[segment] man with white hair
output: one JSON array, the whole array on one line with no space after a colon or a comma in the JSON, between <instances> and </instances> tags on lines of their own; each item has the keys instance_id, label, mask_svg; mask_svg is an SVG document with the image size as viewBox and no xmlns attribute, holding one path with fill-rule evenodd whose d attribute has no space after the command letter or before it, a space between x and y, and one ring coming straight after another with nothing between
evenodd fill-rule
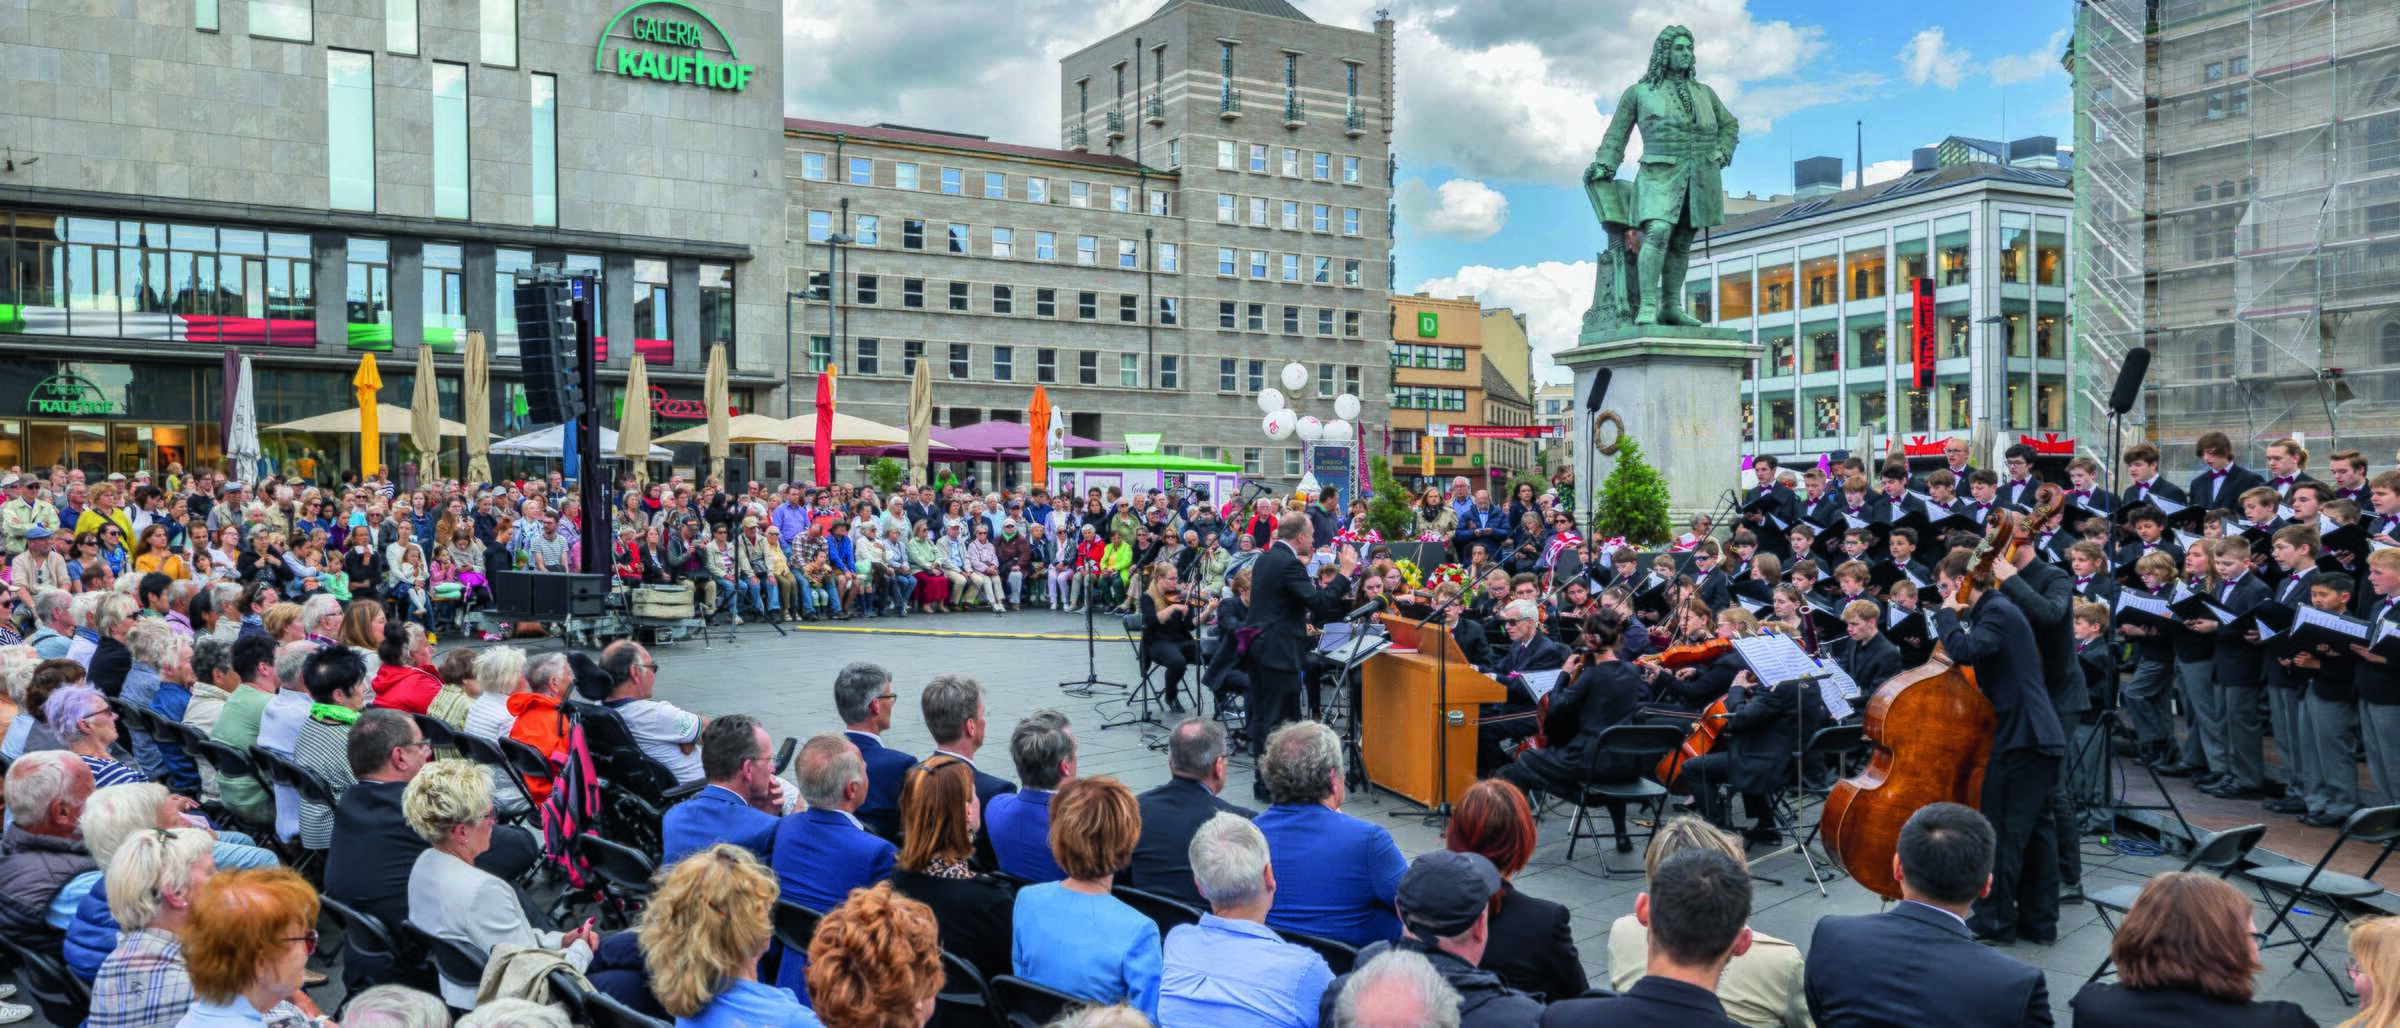
<instances>
[{"instance_id":1,"label":"man with white hair","mask_svg":"<svg viewBox=\"0 0 2400 1028\"><path fill-rule=\"evenodd\" d=\"M64 926L73 909L54 913L55 900L67 882L98 867L80 838L80 818L94 787L92 772L80 757L63 749L27 753L11 765L6 778L6 800L11 823L0 837L0 929L18 943L40 951L56 952L64 937Z\"/></svg>"},{"instance_id":2,"label":"man with white hair","mask_svg":"<svg viewBox=\"0 0 2400 1028\"><path fill-rule=\"evenodd\" d=\"M308 598L302 605L300 622L304 627L306 640L322 647L334 646L339 632L343 608L341 601L329 594L321 592Z\"/></svg>"},{"instance_id":3,"label":"man with white hair","mask_svg":"<svg viewBox=\"0 0 2400 1028\"><path fill-rule=\"evenodd\" d=\"M72 638L65 656L89 670L92 658L96 652L100 636L93 624L98 605L111 594L104 592L89 591L74 593L68 616L73 628L67 633Z\"/></svg>"},{"instance_id":4,"label":"man with white hair","mask_svg":"<svg viewBox=\"0 0 2400 1028\"><path fill-rule=\"evenodd\" d=\"M785 817L773 836L771 860L784 899L814 910L832 910L854 890L889 878L896 864L897 849L892 843L872 834L854 813L868 798L867 766L857 747L842 734L827 732L809 738L801 748L793 763L806 809ZM786 958L775 983L786 988L797 988L803 980L805 961Z\"/></svg>"},{"instance_id":5,"label":"man with white hair","mask_svg":"<svg viewBox=\"0 0 2400 1028\"><path fill-rule=\"evenodd\" d=\"M1366 962L1348 977L1335 1005L1330 1024L1336 1028L1460 1028L1460 997L1423 956L1407 951L1388 951Z\"/></svg>"},{"instance_id":6,"label":"man with white hair","mask_svg":"<svg viewBox=\"0 0 2400 1028\"><path fill-rule=\"evenodd\" d=\"M1168 743L1169 781L1140 794L1141 832L1128 867L1117 876L1117 883L1200 907L1208 901L1196 888L1189 854L1196 831L1212 817L1228 813L1247 820L1257 813L1221 799L1226 784L1228 743L1225 729L1213 719L1194 717L1175 725Z\"/></svg>"},{"instance_id":7,"label":"man with white hair","mask_svg":"<svg viewBox=\"0 0 2400 1028\"><path fill-rule=\"evenodd\" d=\"M274 668L279 689L261 713L255 745L287 758L293 758L301 730L308 720L313 701L303 679L308 659L321 650L319 644L302 640L286 644L276 653ZM300 828L301 796L296 788L279 783L274 786L276 809L275 822L277 837L286 840L297 838Z\"/></svg>"},{"instance_id":8,"label":"man with white hair","mask_svg":"<svg viewBox=\"0 0 2400 1028\"><path fill-rule=\"evenodd\" d=\"M126 641L133 660L119 688L113 695L133 707L144 711L152 709L159 690L162 668L173 659L178 641L170 629L160 621L143 619L133 621L126 630ZM158 743L147 729L130 723L120 727L120 732L126 735L135 763L148 778L181 790L184 783L176 779L177 769L169 766ZM181 770L191 773L190 785L196 788L199 780L187 757Z\"/></svg>"},{"instance_id":9,"label":"man with white hair","mask_svg":"<svg viewBox=\"0 0 2400 1028\"><path fill-rule=\"evenodd\" d=\"M76 633L74 610L75 596L60 588L47 588L34 592L30 606L38 629L25 640L43 660L68 658Z\"/></svg>"},{"instance_id":10,"label":"man with white hair","mask_svg":"<svg viewBox=\"0 0 2400 1028\"><path fill-rule=\"evenodd\" d=\"M1211 909L1195 924L1177 926L1166 935L1159 1005L1160 1021L1170 1024L1236 1024L1306 1028L1315 1024L1322 995L1333 977L1329 965L1314 950L1284 941L1264 921L1274 902L1276 886L1265 836L1248 820L1234 813L1217 813L1194 832L1187 852L1193 876Z\"/></svg>"}]
</instances>

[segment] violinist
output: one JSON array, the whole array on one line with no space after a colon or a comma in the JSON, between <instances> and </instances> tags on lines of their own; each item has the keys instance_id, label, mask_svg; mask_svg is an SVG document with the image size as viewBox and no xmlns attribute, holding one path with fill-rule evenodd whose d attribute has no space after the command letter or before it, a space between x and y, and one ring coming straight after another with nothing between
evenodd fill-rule
<instances>
[{"instance_id":1,"label":"violinist","mask_svg":"<svg viewBox=\"0 0 2400 1028\"><path fill-rule=\"evenodd\" d=\"M1617 658L1622 618L1602 611L1583 618L1578 654L1568 658L1562 669L1562 685L1548 697L1542 721L1543 747L1525 750L1495 774L1527 792L1538 790L1553 795L1576 795L1583 784L1627 783L1637 780L1645 769L1637 763L1599 753L1599 735L1610 727L1633 722L1640 714L1641 680L1630 664ZM1629 852L1633 849L1625 827L1625 809L1622 801L1609 801L1608 807L1615 830L1617 852Z\"/></svg>"},{"instance_id":2,"label":"violinist","mask_svg":"<svg viewBox=\"0 0 2400 1028\"><path fill-rule=\"evenodd\" d=\"M1670 790L1694 796L1704 817L1721 828L1733 830L1721 789L1739 793L1751 826L1742 833L1750 845L1773 846L1778 840L1769 795L1791 784L1792 762L1798 750L1801 730L1799 708L1804 696L1802 683L1797 679L1770 687L1760 686L1748 670L1737 672L1727 693L1725 718L1711 751L1685 761ZM1812 708L1822 708L1812 689L1804 697ZM1813 709L1811 720L1821 723L1822 709Z\"/></svg>"},{"instance_id":3,"label":"violinist","mask_svg":"<svg viewBox=\"0 0 2400 1028\"><path fill-rule=\"evenodd\" d=\"M1701 711L1724 695L1743 665L1728 647L1716 647L1724 651L1714 656L1681 666L1668 667L1663 656L1655 662L1660 666L1652 681L1652 702L1658 705L1690 711ZM1749 613L1737 607L1718 612L1712 617L1704 610L1688 607L1682 619L1700 626L1702 636L1677 648L1705 649L1711 641L1729 642L1756 632L1757 622Z\"/></svg>"},{"instance_id":4,"label":"violinist","mask_svg":"<svg viewBox=\"0 0 2400 1028\"><path fill-rule=\"evenodd\" d=\"M1811 633L1803 628L1807 623L1805 600L1800 590L1792 585L1779 585L1774 590L1771 615L1763 620L1762 626L1774 629L1803 644L1804 648L1813 649L1809 642Z\"/></svg>"},{"instance_id":5,"label":"violinist","mask_svg":"<svg viewBox=\"0 0 2400 1028\"><path fill-rule=\"evenodd\" d=\"M1168 710L1180 713L1185 709L1180 692L1186 667L1200 662L1199 648L1194 636L1194 628L1214 607L1213 601L1204 601L1198 608L1189 600L1172 564L1162 561L1150 565L1149 586L1140 599L1141 647L1148 660L1157 666L1164 679L1163 689Z\"/></svg>"},{"instance_id":6,"label":"violinist","mask_svg":"<svg viewBox=\"0 0 2400 1028\"><path fill-rule=\"evenodd\" d=\"M1560 605L1560 617L1579 620L1599 609L1589 582L1578 579L1566 584L1562 591L1563 595Z\"/></svg>"},{"instance_id":7,"label":"violinist","mask_svg":"<svg viewBox=\"0 0 2400 1028\"><path fill-rule=\"evenodd\" d=\"M1646 624L1636 615L1630 591L1621 586L1612 586L1600 594L1596 604L1598 610L1612 614L1621 619L1622 638L1619 644L1620 659L1631 660L1653 651L1654 635ZM1663 638L1666 633L1662 630L1656 637Z\"/></svg>"},{"instance_id":8,"label":"violinist","mask_svg":"<svg viewBox=\"0 0 2400 1028\"><path fill-rule=\"evenodd\" d=\"M1506 702L1483 705L1480 732L1484 768L1505 763L1507 751L1514 749L1514 743L1538 729L1527 716L1535 712L1537 699L1524 677L1529 673L1560 671L1569 655L1566 647L1542 635L1542 621L1540 605L1530 599L1513 599L1500 610L1508 641L1491 666L1480 669L1501 683L1507 691Z\"/></svg>"}]
</instances>

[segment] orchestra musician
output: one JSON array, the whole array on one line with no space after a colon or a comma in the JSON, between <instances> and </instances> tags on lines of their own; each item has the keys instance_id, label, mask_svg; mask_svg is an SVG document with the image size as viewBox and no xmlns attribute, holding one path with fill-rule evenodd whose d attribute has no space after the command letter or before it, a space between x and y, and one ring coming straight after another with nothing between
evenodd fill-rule
<instances>
[{"instance_id":1,"label":"orchestra musician","mask_svg":"<svg viewBox=\"0 0 2400 1028\"><path fill-rule=\"evenodd\" d=\"M1704 818L1723 829L1734 830L1720 789L1738 793L1751 826L1742 831L1747 844L1770 847L1778 842L1769 796L1789 785L1802 731L1800 705L1805 701L1811 709L1809 720L1820 726L1824 721L1823 705L1812 686L1805 690L1800 679L1762 687L1747 669L1736 673L1726 695L1726 715L1712 750L1686 761L1669 790L1694 797Z\"/></svg>"},{"instance_id":2,"label":"orchestra musician","mask_svg":"<svg viewBox=\"0 0 2400 1028\"><path fill-rule=\"evenodd\" d=\"M1257 755L1270 731L1280 724L1301 719L1300 706L1304 654L1309 650L1306 629L1309 613L1332 619L1344 613L1350 578L1358 559L1355 551L1344 546L1337 556L1337 575L1322 589L1311 581L1305 565L1315 546L1309 519L1298 516L1274 525L1275 540L1252 566L1251 623L1260 629L1243 655L1252 687L1250 718L1252 755ZM1253 791L1259 799L1266 799L1262 781Z\"/></svg>"},{"instance_id":3,"label":"orchestra musician","mask_svg":"<svg viewBox=\"0 0 2400 1028\"><path fill-rule=\"evenodd\" d=\"M1518 740L1534 733L1538 728L1527 715L1534 713L1537 701L1523 677L1528 673L1559 671L1570 655L1566 647L1543 635L1540 607L1531 599L1515 599L1500 610L1509 642L1492 665L1480 669L1503 685L1509 698L1503 703L1483 705L1479 735L1484 769L1504 764L1506 751Z\"/></svg>"},{"instance_id":4,"label":"orchestra musician","mask_svg":"<svg viewBox=\"0 0 2400 1028\"><path fill-rule=\"evenodd\" d=\"M1959 586L1969 582L1975 554L1955 549L1936 568L1943 604L1932 616L1940 645L1956 665L1974 671L1977 685L1994 707L1995 724L1979 807L1996 830L1996 851L1990 890L1976 905L1969 926L1980 938L2007 944L2021 937L2044 944L2056 941L2059 897L2057 840L2048 807L2066 750L2064 733L2049 698L2033 628L2017 605L2001 593L1991 571L1972 576L1972 604L1959 601Z\"/></svg>"},{"instance_id":5,"label":"orchestra musician","mask_svg":"<svg viewBox=\"0 0 2400 1028\"><path fill-rule=\"evenodd\" d=\"M1700 662L1673 668L1658 667L1651 678L1651 699L1654 705L1695 712L1703 710L1725 694L1742 667L1741 659L1730 651ZM1688 626L1698 627L1698 634L1677 645L1697 646L1712 639L1728 641L1754 633L1757 621L1738 606L1711 614L1696 604L1691 604L1681 616Z\"/></svg>"},{"instance_id":6,"label":"orchestra musician","mask_svg":"<svg viewBox=\"0 0 2400 1028\"><path fill-rule=\"evenodd\" d=\"M1150 662L1156 665L1164 680L1163 690L1168 711L1179 713L1184 711L1181 689L1186 668L1200 662L1200 653L1194 627L1214 611L1216 600L1202 599L1195 605L1171 563L1162 561L1150 565L1149 586L1140 599L1141 649Z\"/></svg>"},{"instance_id":7,"label":"orchestra musician","mask_svg":"<svg viewBox=\"0 0 2400 1028\"><path fill-rule=\"evenodd\" d=\"M1607 728L1636 721L1641 709L1642 681L1631 664L1617 658L1622 617L1597 611L1583 618L1577 653L1565 660L1560 688L1550 696L1541 725L1544 747L1525 750L1495 775L1526 791L1575 796L1584 784L1623 783L1638 780L1646 768L1635 762L1599 754L1598 739ZM1625 825L1625 807L1622 801L1608 802L1618 853L1633 850Z\"/></svg>"}]
</instances>

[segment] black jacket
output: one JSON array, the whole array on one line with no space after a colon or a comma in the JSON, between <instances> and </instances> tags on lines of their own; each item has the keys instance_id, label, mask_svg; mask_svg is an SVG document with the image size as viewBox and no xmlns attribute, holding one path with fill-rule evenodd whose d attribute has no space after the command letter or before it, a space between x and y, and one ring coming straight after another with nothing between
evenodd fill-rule
<instances>
[{"instance_id":1,"label":"black jacket","mask_svg":"<svg viewBox=\"0 0 2400 1028\"><path fill-rule=\"evenodd\" d=\"M1437 947L1405 935L1395 942L1376 942L1360 950L1355 966L1360 966L1387 951L1395 949L1414 952L1426 958L1441 977L1460 995L1460 1028L1522 1028L1540 1021L1544 1005L1540 1000L1504 984L1499 977ZM1346 974L1333 979L1321 998L1320 1023L1335 1024L1335 1005L1350 976Z\"/></svg>"},{"instance_id":2,"label":"black jacket","mask_svg":"<svg viewBox=\"0 0 2400 1028\"><path fill-rule=\"evenodd\" d=\"M1830 645L1831 654L1858 686L1863 697L1871 697L1880 685L1903 670L1901 655L1896 645L1880 632L1863 645L1845 637Z\"/></svg>"},{"instance_id":3,"label":"black jacket","mask_svg":"<svg viewBox=\"0 0 2400 1028\"><path fill-rule=\"evenodd\" d=\"M1351 581L1345 576L1336 576L1326 589L1319 589L1311 579L1302 561L1289 546L1279 541L1271 544L1253 566L1253 582L1248 623L1262 629L1250 643L1246 656L1250 668L1295 674L1303 668L1302 656L1311 648L1306 631L1310 613L1329 621L1348 611L1345 605Z\"/></svg>"},{"instance_id":4,"label":"black jacket","mask_svg":"<svg viewBox=\"0 0 2400 1028\"><path fill-rule=\"evenodd\" d=\"M2150 502L2152 497L2163 498L2179 504L2188 504L2189 494L2181 487L2167 480L2162 475L2146 486L2139 483L2129 484L2125 489L2123 497L2124 505L2129 507Z\"/></svg>"},{"instance_id":5,"label":"black jacket","mask_svg":"<svg viewBox=\"0 0 2400 1028\"><path fill-rule=\"evenodd\" d=\"M2203 470L2194 477L2188 491L2192 503L2206 510L2221 509L2239 512L2238 497L2250 489L2264 485L2265 481L2259 474L2237 463L2229 463L2225 472L2221 474Z\"/></svg>"},{"instance_id":6,"label":"black jacket","mask_svg":"<svg viewBox=\"0 0 2400 1028\"><path fill-rule=\"evenodd\" d=\"M2239 1004L2180 989L2133 989L2114 982L2095 982L2084 985L2071 1000L2070 1008L2078 1025L2105 1025L2111 1028L2192 1028L2201 1024L2217 1028L2312 1028L2318 1023L2306 1015L2296 1003L2282 1000L2256 1000Z\"/></svg>"},{"instance_id":7,"label":"black jacket","mask_svg":"<svg viewBox=\"0 0 2400 1028\"><path fill-rule=\"evenodd\" d=\"M2042 971L1975 942L1965 924L1946 911L1906 900L1879 914L1825 916L1815 926L1804 971L1805 994L1813 1020L1830 1028L1910 1028L1935 1022L1955 1028L2014 1028L2051 1025L2053 1021Z\"/></svg>"},{"instance_id":8,"label":"black jacket","mask_svg":"<svg viewBox=\"0 0 2400 1028\"><path fill-rule=\"evenodd\" d=\"M1530 696L1517 696L1523 689L1523 685L1507 681L1510 676L1533 672L1561 670L1569 654L1565 646L1549 638L1537 635L1525 645L1503 642L1496 648L1489 674L1509 687L1513 699L1519 702L1532 702Z\"/></svg>"},{"instance_id":9,"label":"black jacket","mask_svg":"<svg viewBox=\"0 0 2400 1028\"><path fill-rule=\"evenodd\" d=\"M2038 478L2029 477L2024 483L2017 483L2003 477L1996 489L1996 498L2003 504L2022 509L2031 508L2038 498L2039 487L2043 484Z\"/></svg>"},{"instance_id":10,"label":"black jacket","mask_svg":"<svg viewBox=\"0 0 2400 1028\"><path fill-rule=\"evenodd\" d=\"M967 961L988 979L994 976L1012 973L1013 917L1014 888L986 874L967 879L950 879L895 869L889 878L895 890L930 907L935 916L941 949Z\"/></svg>"},{"instance_id":11,"label":"black jacket","mask_svg":"<svg viewBox=\"0 0 2400 1028\"><path fill-rule=\"evenodd\" d=\"M406 784L365 779L344 791L334 810L334 832L325 869L324 895L380 920L387 931L397 934L400 922L408 916L408 882L419 855L430 845L408 825L401 810ZM524 874L540 856L539 848L525 831L506 827L494 830L491 845L474 862L478 868L510 882ZM344 952L345 980L364 985L382 966L366 961L356 949Z\"/></svg>"},{"instance_id":12,"label":"black jacket","mask_svg":"<svg viewBox=\"0 0 2400 1028\"><path fill-rule=\"evenodd\" d=\"M1974 669L1978 686L1993 705L1996 717L1992 750L1994 754L2023 749L2063 756L2065 737L2041 676L2038 653L2032 652L2033 633L2022 612L2000 591L1986 590L1968 611L1970 621L1963 625L1948 606L1935 610L1933 620L1939 643L1957 665Z\"/></svg>"},{"instance_id":13,"label":"black jacket","mask_svg":"<svg viewBox=\"0 0 2400 1028\"><path fill-rule=\"evenodd\" d=\"M1590 986L1572 933L1569 910L1562 904L1521 893L1513 884L1504 880L1488 925L1488 939L1480 967L1498 976L1506 986L1553 1000L1580 997Z\"/></svg>"},{"instance_id":14,"label":"black jacket","mask_svg":"<svg viewBox=\"0 0 2400 1028\"><path fill-rule=\"evenodd\" d=\"M1120 884L1176 900L1206 911L1210 906L1196 889L1188 854L1191 839L1202 824L1219 813L1230 813L1246 819L1254 818L1257 812L1222 800L1196 780L1178 777L1140 794L1141 832L1127 868L1117 879Z\"/></svg>"},{"instance_id":15,"label":"black jacket","mask_svg":"<svg viewBox=\"0 0 2400 1028\"><path fill-rule=\"evenodd\" d=\"M2246 641L2245 636L2221 625L2214 637L2214 664L2216 680L2221 687L2257 688L2262 684L2262 648ZM2238 617L2272 596L2272 589L2254 573L2245 572L2228 593L2222 584L2211 598L2228 613Z\"/></svg>"},{"instance_id":16,"label":"black jacket","mask_svg":"<svg viewBox=\"0 0 2400 1028\"><path fill-rule=\"evenodd\" d=\"M2076 661L2071 613L2074 600L2074 575L2037 558L2000 586L2000 592L2020 610L2031 629L2038 650L2042 677L2054 712L2063 717L2074 716L2090 708L2090 699Z\"/></svg>"},{"instance_id":17,"label":"black jacket","mask_svg":"<svg viewBox=\"0 0 2400 1028\"><path fill-rule=\"evenodd\" d=\"M1729 747L1731 763L1726 782L1739 794L1770 794L1792 783L1791 762L1805 733L1823 725L1822 705L1812 686L1794 680L1771 687L1750 686L1740 703L1728 702L1729 715L1722 732L1721 743ZM1804 702L1808 725L1801 723Z\"/></svg>"},{"instance_id":18,"label":"black jacket","mask_svg":"<svg viewBox=\"0 0 2400 1028\"><path fill-rule=\"evenodd\" d=\"M1540 1021L1542 1028L1620 1028L1728 1028L1740 1024L1726 1016L1716 994L1695 985L1657 976L1644 976L1622 994L1578 1000L1551 1005Z\"/></svg>"},{"instance_id":19,"label":"black jacket","mask_svg":"<svg viewBox=\"0 0 2400 1028\"><path fill-rule=\"evenodd\" d=\"M1493 657L1490 651L1489 641L1482 622L1462 613L1452 632L1454 640L1470 664L1480 666L1490 663Z\"/></svg>"},{"instance_id":20,"label":"black jacket","mask_svg":"<svg viewBox=\"0 0 2400 1028\"><path fill-rule=\"evenodd\" d=\"M88 682L109 698L118 698L131 666L131 654L127 645L104 633L99 637L88 667Z\"/></svg>"},{"instance_id":21,"label":"black jacket","mask_svg":"<svg viewBox=\"0 0 2400 1028\"><path fill-rule=\"evenodd\" d=\"M1588 781L1619 782L1637 779L1646 768L1629 764L1605 762L1598 749L1599 736L1609 727L1637 722L1641 710L1642 680L1631 663L1620 661L1590 661L1578 675L1552 695L1545 725L1548 747L1569 770Z\"/></svg>"}]
</instances>

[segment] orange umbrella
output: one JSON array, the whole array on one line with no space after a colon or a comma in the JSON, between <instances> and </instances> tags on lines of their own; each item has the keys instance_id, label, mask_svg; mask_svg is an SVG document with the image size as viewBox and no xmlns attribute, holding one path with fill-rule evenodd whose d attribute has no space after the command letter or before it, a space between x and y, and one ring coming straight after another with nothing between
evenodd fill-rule
<instances>
[{"instance_id":1,"label":"orange umbrella","mask_svg":"<svg viewBox=\"0 0 2400 1028\"><path fill-rule=\"evenodd\" d=\"M1052 415L1052 407L1043 387L1037 385L1028 409L1028 453L1030 460L1030 480L1036 487L1046 487L1047 475L1048 434Z\"/></svg>"}]
</instances>

